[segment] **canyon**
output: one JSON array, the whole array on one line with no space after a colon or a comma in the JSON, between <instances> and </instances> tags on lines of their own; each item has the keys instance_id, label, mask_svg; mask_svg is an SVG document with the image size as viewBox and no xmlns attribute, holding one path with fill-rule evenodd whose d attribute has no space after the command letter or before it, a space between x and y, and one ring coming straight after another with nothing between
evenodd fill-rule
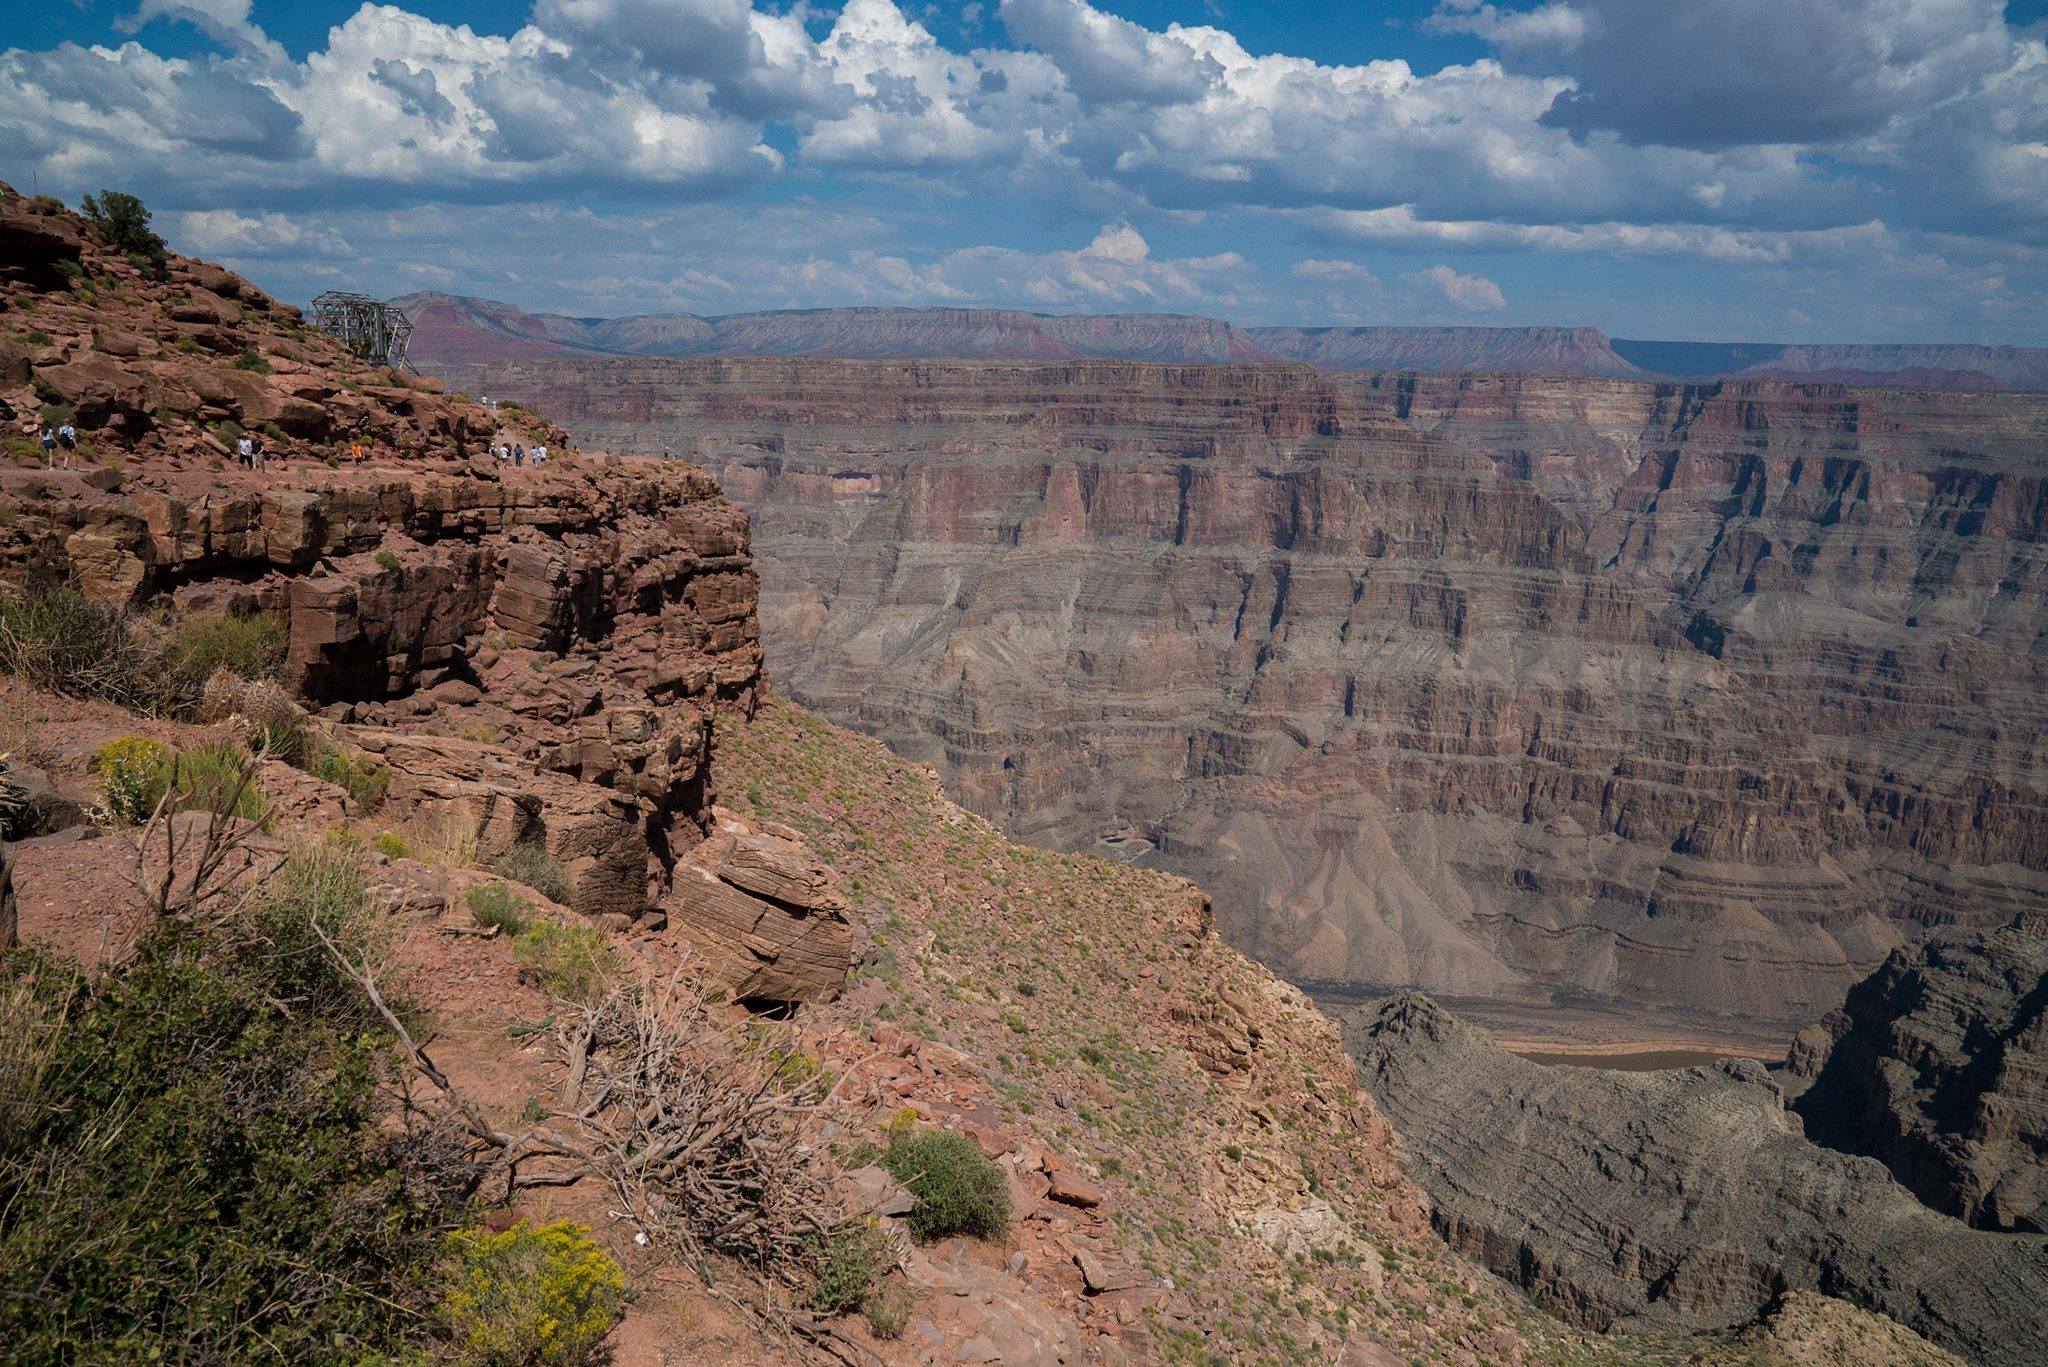
<instances>
[{"instance_id":1,"label":"canyon","mask_svg":"<svg viewBox=\"0 0 2048 1367\"><path fill-rule=\"evenodd\" d=\"M6 969L71 955L106 984L211 932L288 957L251 908L316 859L366 927L359 969L308 910L318 940L386 1021L406 1103L384 1119L469 1135L489 1221L584 1221L636 1293L605 1332L614 1361L1501 1362L2031 1362L2044 1338L2041 665L2041 413L2027 396L1752 382L1692 387L1577 377L1339 373L1306 365L524 357L450 376L497 404L353 356L237 275L193 260L129 256L59 206L0 192L0 426L22 434L75 418L76 450L8 438L0 475L0 944ZM808 1235L777 1256L688 1231L684 1187L613 1127L672 1123L612 1100L622 1025L605 1003L688 1023L634 1067L724 1068L793 1117L737 1160L746 1202L804 1186L811 1231L873 1230L888 1242L869 1274L907 1306L895 1325L819 1297L838 1255ZM1587 1002L1679 1040L1804 1024L1777 1079L1751 1060L1626 1075L1526 1061L1413 992L1334 1020L1247 951L1297 979L1350 991L1430 983L1539 1018ZM938 1132L989 1171L1006 1214L972 1238L912 1238L927 1196L871 1156ZM243 765L259 800L117 816L110 766L146 748ZM192 639L261 641L276 654L234 653L178 693L156 678ZM231 851L227 884L179 883L175 838ZM570 986L531 951L570 937L585 945L596 986ZM298 997L252 1001L288 1040L308 1019ZM74 1274L67 1252L33 1268L26 1304ZM538 467L491 458L507 440L556 448ZM854 736L776 694L809 699L881 739ZM231 441L259 430L268 459L236 461ZM121 1284L91 1303L133 1321ZM398 1338L437 1343L423 1313Z\"/></svg>"},{"instance_id":2,"label":"canyon","mask_svg":"<svg viewBox=\"0 0 2048 1367\"><path fill-rule=\"evenodd\" d=\"M795 697L938 768L953 794L1021 839L1175 869L1203 883L1231 940L1305 985L1400 987L1506 1002L1621 1002L1646 1021L1738 1020L1789 1034L1832 1009L1895 948L1942 926L2038 925L2048 901L2043 532L2048 532L2048 401L2021 394L1750 380L1689 386L1579 377L1321 371L1307 366L760 359L531 358L443 369L470 391L533 401L589 439L650 455L666 447L703 465L753 514L770 673Z\"/></svg>"},{"instance_id":3,"label":"canyon","mask_svg":"<svg viewBox=\"0 0 2048 1367\"><path fill-rule=\"evenodd\" d=\"M1019 847L945 798L933 776L766 693L749 518L702 469L570 449L558 426L356 357L231 271L175 256L134 259L74 214L0 190L0 876L0 1096L27 1096L25 1060L57 1025L24 1009L23 975L70 962L90 971L67 1004L125 987L172 955L192 973L230 953L339 967L367 1005L366 1122L405 1136L365 1152L408 1203L447 1225L575 1222L636 1294L595 1326L610 1361L645 1362L1180 1361L1197 1348L1240 1361L1431 1360L1551 1361L1586 1342L1441 1246L1329 1019L1215 934L1206 897L1178 877ZM256 1171L217 1209L144 1199L136 1277L100 1278L70 1232L23 1253L54 1188L81 1178L11 1124L0 1128L0 1340L122 1345L77 1356L126 1361L203 1331L218 1361L275 1353L259 1317L279 1312L270 1277L254 1277L249 1320L187 1327L191 1283L276 1235L241 1202L289 1182L293 1205L331 1197L302 1171ZM779 1119L743 1135L736 1160L684 1153L682 1174L725 1161L741 1220L800 1211L805 1236L771 1259L753 1241L689 1233L676 1169L616 1182L596 1155L628 1118L609 1084L563 1102L630 1027L601 1023L604 999L679 1022L640 1067L719 1071L718 1106L761 1104ZM916 1130L992 1183L978 1237L911 1237L920 1185L859 1157ZM437 1321L446 1228L432 1224L423 1262L378 1273L405 1313L373 1346L451 1361L462 1347ZM893 1327L815 1297L847 1228L881 1241L866 1274L902 1303ZM249 999L273 1055L298 1047L340 1003L290 992ZM205 1089L211 1017L175 1017L161 1085ZM161 803L117 812L113 768L135 754L168 764ZM284 1314L319 1313L357 1267L330 1249ZM312 868L323 900L276 923L255 919ZM242 776L225 798L186 787L202 755ZM171 668L192 640L235 642L197 679ZM491 459L487 438L557 447L539 467ZM536 954L569 945L595 982L566 978ZM137 1180L156 1198L164 1160L148 1130ZM135 1228L96 1199L95 1244ZM75 422L76 445L46 451L29 434ZM240 1095L204 1114L208 1136L232 1125ZM311 1125L282 1141L343 1142L342 1126ZM267 439L262 461L234 457L243 432Z\"/></svg>"}]
</instances>

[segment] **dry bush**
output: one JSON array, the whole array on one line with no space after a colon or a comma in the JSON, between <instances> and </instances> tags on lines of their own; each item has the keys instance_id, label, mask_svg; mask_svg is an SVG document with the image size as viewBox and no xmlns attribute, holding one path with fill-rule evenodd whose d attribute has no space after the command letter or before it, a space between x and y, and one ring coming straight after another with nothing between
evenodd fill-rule
<instances>
[{"instance_id":1,"label":"dry bush","mask_svg":"<svg viewBox=\"0 0 2048 1367\"><path fill-rule=\"evenodd\" d=\"M50 762L52 756L46 743L47 731L45 725L26 704L12 699L0 699L0 753L24 765L40 767Z\"/></svg>"},{"instance_id":2,"label":"dry bush","mask_svg":"<svg viewBox=\"0 0 2048 1367\"><path fill-rule=\"evenodd\" d=\"M151 651L124 611L92 601L69 587L35 585L0 591L0 668L32 685L71 697L103 699L138 710L150 710L158 682Z\"/></svg>"},{"instance_id":3,"label":"dry bush","mask_svg":"<svg viewBox=\"0 0 2048 1367\"><path fill-rule=\"evenodd\" d=\"M824 1157L807 1133L826 1092L816 1078L791 1078L773 1053L745 1047L743 1033L725 1020L685 966L659 985L651 980L615 988L580 1019L557 1026L569 1070L559 1110L580 1125L593 1165L652 1239L691 1259L712 1251L735 1257L763 1274L795 1283L810 1273L842 1216Z\"/></svg>"}]
</instances>

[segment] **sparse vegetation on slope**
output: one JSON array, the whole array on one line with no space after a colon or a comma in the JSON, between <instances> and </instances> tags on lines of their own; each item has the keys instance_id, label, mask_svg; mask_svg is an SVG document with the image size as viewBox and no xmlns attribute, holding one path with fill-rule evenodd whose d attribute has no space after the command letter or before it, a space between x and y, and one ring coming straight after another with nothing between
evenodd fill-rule
<instances>
[{"instance_id":1,"label":"sparse vegetation on slope","mask_svg":"<svg viewBox=\"0 0 2048 1367\"><path fill-rule=\"evenodd\" d=\"M855 991L875 1019L956 1048L981 1063L1010 1125L1036 1134L1108 1196L1121 1234L1149 1274L1168 1278L1196 1305L1192 1319L1153 1318L1154 1348L1171 1362L1327 1362L1355 1330L1419 1361L1449 1360L1463 1351L1497 1361L1545 1355L1572 1336L1512 1292L1449 1255L1428 1235L1422 1206L1393 1163L1391 1137L1361 1095L1333 1028L1301 997L1209 935L1197 892L1179 878L1017 846L946 800L929 774L795 707L772 702L750 726L721 733L718 786L756 816L791 825L840 871L874 941ZM1343 1236L1273 1241L1264 1231L1311 1228L1298 1213L1325 1203Z\"/></svg>"},{"instance_id":2,"label":"sparse vegetation on slope","mask_svg":"<svg viewBox=\"0 0 2048 1367\"><path fill-rule=\"evenodd\" d=\"M361 1359L421 1340L442 1234L463 1197L460 1155L436 1153L430 1136L388 1123L385 1044L353 998L335 987L324 951L303 927L310 915L348 936L364 899L360 871L330 851L291 858L249 918L211 930L172 923L153 929L122 964L96 977L42 954L22 952L0 960L0 1320L0 1337L12 1362Z\"/></svg>"}]
</instances>

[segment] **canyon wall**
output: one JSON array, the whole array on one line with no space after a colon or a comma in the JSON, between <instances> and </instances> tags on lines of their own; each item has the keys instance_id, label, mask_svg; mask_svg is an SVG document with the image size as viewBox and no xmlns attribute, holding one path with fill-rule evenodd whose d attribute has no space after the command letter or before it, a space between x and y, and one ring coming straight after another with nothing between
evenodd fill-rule
<instances>
[{"instance_id":1,"label":"canyon wall","mask_svg":"<svg viewBox=\"0 0 2048 1367\"><path fill-rule=\"evenodd\" d=\"M1996 926L2048 904L2048 662L2042 540L2048 525L2048 404L2029 396L1756 381L1698 386L1559 377L1323 373L1306 366L622 359L507 361L450 375L473 390L534 401L589 440L699 461L754 515L771 665L793 696L939 767L953 793L1023 838L1168 866L1203 881L1231 938L1296 978L1536 1000L1561 991L1798 1024L1824 1013L1894 948L1939 925Z\"/></svg>"},{"instance_id":2,"label":"canyon wall","mask_svg":"<svg viewBox=\"0 0 2048 1367\"><path fill-rule=\"evenodd\" d=\"M1344 1038L1431 1200L1433 1221L1451 1245L1530 1290L1540 1303L1570 1321L1600 1329L1632 1324L1696 1330L1743 1321L1788 1292L1819 1290L1893 1318L1972 1364L2030 1367L2048 1355L2048 1242L2036 1235L1978 1231L1922 1205L1874 1161L1810 1143L1762 1066L1747 1058L1667 1072L1633 1073L1541 1065L1512 1055L1426 997L1405 993L1347 1020Z\"/></svg>"}]
</instances>

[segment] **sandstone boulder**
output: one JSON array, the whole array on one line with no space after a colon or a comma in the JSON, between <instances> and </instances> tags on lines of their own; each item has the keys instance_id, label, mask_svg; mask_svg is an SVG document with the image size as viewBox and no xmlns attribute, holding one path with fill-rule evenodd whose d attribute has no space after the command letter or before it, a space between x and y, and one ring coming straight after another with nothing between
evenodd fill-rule
<instances>
[{"instance_id":1,"label":"sandstone boulder","mask_svg":"<svg viewBox=\"0 0 2048 1367\"><path fill-rule=\"evenodd\" d=\"M118 419L139 424L149 418L156 410L147 375L111 355L88 351L61 363L37 367L36 380L55 393L64 404L72 408L79 427L100 428Z\"/></svg>"},{"instance_id":2,"label":"sandstone boulder","mask_svg":"<svg viewBox=\"0 0 2048 1367\"><path fill-rule=\"evenodd\" d=\"M664 904L672 930L686 936L736 998L794 1001L826 1000L840 992L853 961L847 905L834 874L794 841L762 833L720 835L705 843L678 870Z\"/></svg>"},{"instance_id":3,"label":"sandstone boulder","mask_svg":"<svg viewBox=\"0 0 2048 1367\"><path fill-rule=\"evenodd\" d=\"M0 273L44 287L61 282L60 265L79 261L86 247L86 237L73 218L46 210L45 206L10 193L0 196Z\"/></svg>"}]
</instances>

